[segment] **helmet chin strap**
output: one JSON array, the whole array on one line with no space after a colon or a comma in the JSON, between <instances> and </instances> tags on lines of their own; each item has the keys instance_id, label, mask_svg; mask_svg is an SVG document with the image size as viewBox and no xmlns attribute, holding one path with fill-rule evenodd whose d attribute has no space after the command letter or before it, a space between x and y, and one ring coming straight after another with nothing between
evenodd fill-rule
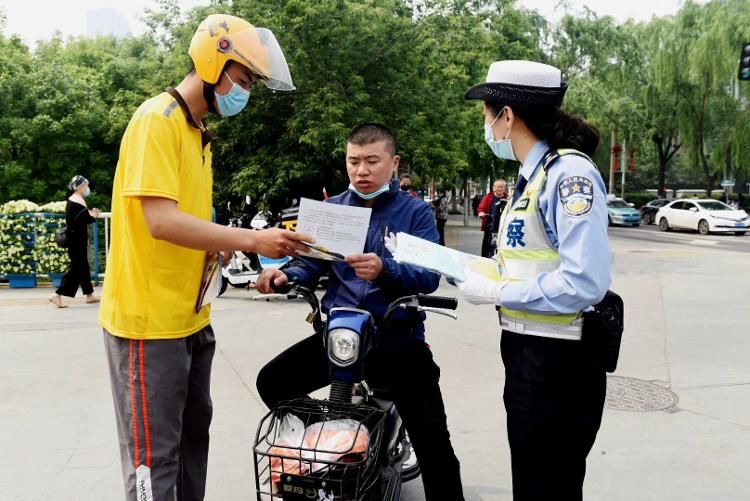
<instances>
[{"instance_id":1,"label":"helmet chin strap","mask_svg":"<svg viewBox=\"0 0 750 501\"><path fill-rule=\"evenodd\" d=\"M215 84L210 84L204 81L203 84L203 97L206 102L208 111L215 114L219 114L214 104L215 98Z\"/></svg>"}]
</instances>

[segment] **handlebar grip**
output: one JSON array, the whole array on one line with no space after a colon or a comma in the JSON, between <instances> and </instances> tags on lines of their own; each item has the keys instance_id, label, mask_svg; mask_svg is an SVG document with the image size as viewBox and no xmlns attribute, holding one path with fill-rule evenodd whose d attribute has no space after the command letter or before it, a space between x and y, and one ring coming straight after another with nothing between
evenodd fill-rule
<instances>
[{"instance_id":1,"label":"handlebar grip","mask_svg":"<svg viewBox=\"0 0 750 501\"><path fill-rule=\"evenodd\" d=\"M457 309L458 301L455 297L447 297L419 294L417 298L420 306L437 308L453 310Z\"/></svg>"},{"instance_id":2,"label":"handlebar grip","mask_svg":"<svg viewBox=\"0 0 750 501\"><path fill-rule=\"evenodd\" d=\"M279 286L276 285L272 279L270 284L273 291L278 294L288 294L292 289L296 287L297 284L294 282L289 282L283 285Z\"/></svg>"}]
</instances>

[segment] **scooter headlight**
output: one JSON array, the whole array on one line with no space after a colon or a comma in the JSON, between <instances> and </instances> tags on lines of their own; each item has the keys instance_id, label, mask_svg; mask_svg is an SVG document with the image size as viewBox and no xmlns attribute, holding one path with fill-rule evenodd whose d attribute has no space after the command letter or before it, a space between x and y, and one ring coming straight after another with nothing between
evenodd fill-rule
<instances>
[{"instance_id":1,"label":"scooter headlight","mask_svg":"<svg viewBox=\"0 0 750 501\"><path fill-rule=\"evenodd\" d=\"M355 363L359 355L359 346L360 338L354 331L347 329L340 328L332 330L328 334L328 353L329 359L337 365L342 367L346 367Z\"/></svg>"}]
</instances>

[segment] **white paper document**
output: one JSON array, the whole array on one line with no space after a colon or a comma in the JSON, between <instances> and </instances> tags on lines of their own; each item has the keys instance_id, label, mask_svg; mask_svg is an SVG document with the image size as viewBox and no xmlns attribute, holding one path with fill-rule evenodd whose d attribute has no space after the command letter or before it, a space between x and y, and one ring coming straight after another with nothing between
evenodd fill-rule
<instances>
[{"instance_id":1,"label":"white paper document","mask_svg":"<svg viewBox=\"0 0 750 501\"><path fill-rule=\"evenodd\" d=\"M323 202L302 198L300 203L296 231L310 235L315 239L312 252L306 257L314 257L318 259L339 260L350 255L363 253L365 247L371 215L371 208L355 207Z\"/></svg>"},{"instance_id":2,"label":"white paper document","mask_svg":"<svg viewBox=\"0 0 750 501\"><path fill-rule=\"evenodd\" d=\"M396 261L421 267L460 281L465 281L466 277L464 271L467 267L475 272L480 273L493 280L500 281L500 270L497 262L491 259L461 252L405 233L399 232L396 236L397 248L394 257Z\"/></svg>"}]
</instances>

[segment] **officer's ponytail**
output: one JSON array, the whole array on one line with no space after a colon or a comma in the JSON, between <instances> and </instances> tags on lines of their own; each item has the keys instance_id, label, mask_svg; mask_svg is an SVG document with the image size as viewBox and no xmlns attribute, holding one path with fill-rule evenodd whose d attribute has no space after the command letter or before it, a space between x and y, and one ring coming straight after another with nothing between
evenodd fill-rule
<instances>
[{"instance_id":1,"label":"officer's ponytail","mask_svg":"<svg viewBox=\"0 0 750 501\"><path fill-rule=\"evenodd\" d=\"M520 118L535 136L546 141L552 149L573 148L590 156L594 154L600 142L600 135L596 128L579 117L570 114L556 107L532 107L509 104L514 114Z\"/></svg>"}]
</instances>

